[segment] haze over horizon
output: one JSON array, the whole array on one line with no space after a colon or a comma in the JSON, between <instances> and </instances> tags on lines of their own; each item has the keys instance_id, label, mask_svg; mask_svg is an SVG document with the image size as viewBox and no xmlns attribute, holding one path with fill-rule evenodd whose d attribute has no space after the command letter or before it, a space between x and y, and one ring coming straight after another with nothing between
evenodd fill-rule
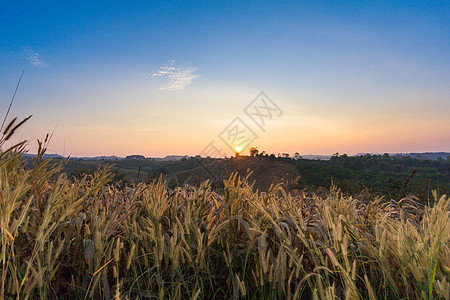
<instances>
[{"instance_id":1,"label":"haze over horizon","mask_svg":"<svg viewBox=\"0 0 450 300\"><path fill-rule=\"evenodd\" d=\"M272 153L329 154L437 152L450 152L450 92L449 5L447 1L420 2L416 1L319 2L233 1L223 3L179 1L170 2L139 1L135 2L105 1L68 3L45 1L3 1L0 5L0 108L4 116L21 72L25 72L9 117L33 115L17 136L29 140L30 153L36 153L36 140L55 130L48 152L74 156L86 156L142 154L149 157L162 157L173 154L197 155L212 141L229 156L234 152L218 137L238 117L258 136L248 145ZM281 110L260 127L243 111L263 91Z\"/></svg>"}]
</instances>

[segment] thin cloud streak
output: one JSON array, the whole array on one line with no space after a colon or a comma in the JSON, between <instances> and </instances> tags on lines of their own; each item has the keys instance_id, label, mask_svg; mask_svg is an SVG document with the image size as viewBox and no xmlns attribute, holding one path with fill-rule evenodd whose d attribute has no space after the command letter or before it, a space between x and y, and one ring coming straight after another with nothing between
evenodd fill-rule
<instances>
[{"instance_id":1,"label":"thin cloud streak","mask_svg":"<svg viewBox=\"0 0 450 300\"><path fill-rule=\"evenodd\" d=\"M143 74L147 78L162 77L167 77L168 79L167 84L161 87L160 90L182 90L192 83L193 80L199 77L193 73L199 69L194 67L188 66L180 66L176 64L174 60L170 60L167 64L163 65L159 70L159 71L151 75L147 74Z\"/></svg>"},{"instance_id":2,"label":"thin cloud streak","mask_svg":"<svg viewBox=\"0 0 450 300\"><path fill-rule=\"evenodd\" d=\"M22 50L25 55L30 63L34 66L39 67L46 67L47 65L42 59L39 53L38 53L29 47L24 47Z\"/></svg>"}]
</instances>

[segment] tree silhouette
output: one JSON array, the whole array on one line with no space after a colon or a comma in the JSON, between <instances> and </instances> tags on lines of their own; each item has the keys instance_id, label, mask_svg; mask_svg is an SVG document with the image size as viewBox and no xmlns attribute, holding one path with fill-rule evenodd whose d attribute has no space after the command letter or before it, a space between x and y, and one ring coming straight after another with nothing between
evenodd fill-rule
<instances>
[{"instance_id":1,"label":"tree silhouette","mask_svg":"<svg viewBox=\"0 0 450 300\"><path fill-rule=\"evenodd\" d=\"M258 155L259 151L257 148L258 147L251 147L249 150L251 156L253 157Z\"/></svg>"}]
</instances>

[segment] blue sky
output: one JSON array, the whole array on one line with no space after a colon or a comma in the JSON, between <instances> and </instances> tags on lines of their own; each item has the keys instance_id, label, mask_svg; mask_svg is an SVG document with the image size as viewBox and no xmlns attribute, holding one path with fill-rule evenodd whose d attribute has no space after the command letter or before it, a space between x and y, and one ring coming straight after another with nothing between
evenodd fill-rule
<instances>
[{"instance_id":1,"label":"blue sky","mask_svg":"<svg viewBox=\"0 0 450 300\"><path fill-rule=\"evenodd\" d=\"M450 151L450 123L447 116L450 108L449 33L449 4L444 1L369 1L362 3L351 1L334 2L330 1L231 1L223 2L201 1L135 1L131 3L120 1L70 2L64 1L1 1L0 8L0 86L1 109L5 112L21 71L26 71L11 114L21 116L34 115L19 136L28 139L31 153L36 145L35 139L43 137L56 127L50 150L67 155L123 155L139 153L149 156L163 156L167 154L197 154L239 115L247 123L243 109L263 90L283 111L283 115L268 122L266 131L257 131L258 137L254 145L269 152L309 153L326 154L334 153L438 151Z\"/></svg>"}]
</instances>

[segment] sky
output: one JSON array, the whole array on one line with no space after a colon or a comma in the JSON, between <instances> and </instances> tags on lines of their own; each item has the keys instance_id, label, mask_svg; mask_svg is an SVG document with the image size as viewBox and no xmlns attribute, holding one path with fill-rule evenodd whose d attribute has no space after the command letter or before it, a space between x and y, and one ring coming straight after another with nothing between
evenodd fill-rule
<instances>
[{"instance_id":1,"label":"sky","mask_svg":"<svg viewBox=\"0 0 450 300\"><path fill-rule=\"evenodd\" d=\"M254 146L269 153L304 154L426 152L450 151L450 18L449 1L89 1L35 1L1 0L0 8L0 117L4 117L22 71L23 76L8 119L34 115L16 135L16 140L27 139L30 153L36 153L37 140L52 132L48 153L77 156L118 155L140 154L148 157L206 154L213 156L232 155L236 146L244 146L244 153Z\"/></svg>"}]
</instances>

